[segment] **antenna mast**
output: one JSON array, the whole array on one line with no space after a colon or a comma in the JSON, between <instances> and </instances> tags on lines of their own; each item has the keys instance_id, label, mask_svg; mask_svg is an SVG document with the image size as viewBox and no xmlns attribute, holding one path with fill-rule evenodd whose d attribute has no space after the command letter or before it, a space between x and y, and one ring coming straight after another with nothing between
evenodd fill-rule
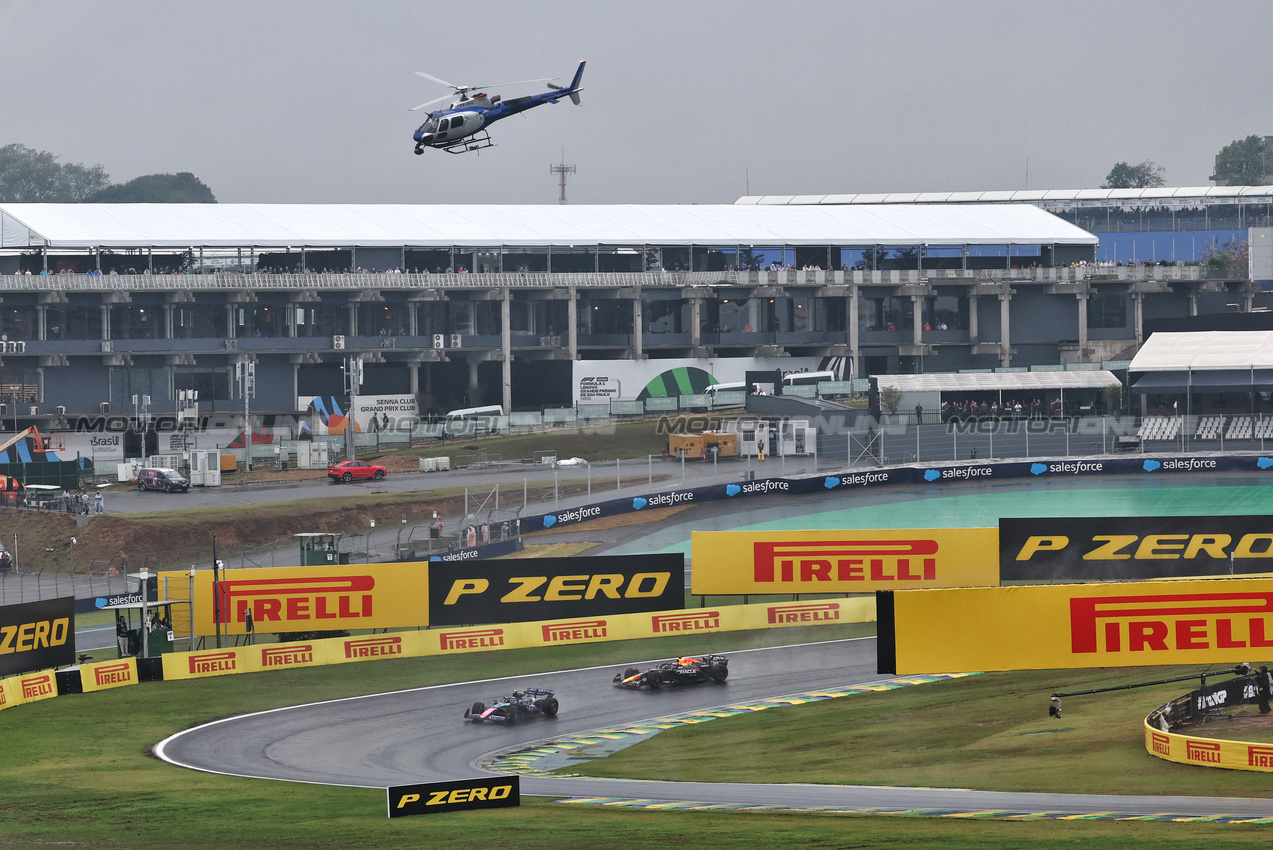
<instances>
[{"instance_id":1,"label":"antenna mast","mask_svg":"<svg viewBox=\"0 0 1273 850\"><path fill-rule=\"evenodd\" d=\"M576 173L576 167L573 165L567 165L564 161L564 150L561 164L550 165L550 173L555 173L559 175L560 194L559 203L563 205L567 204L566 188L567 180L567 175Z\"/></svg>"}]
</instances>

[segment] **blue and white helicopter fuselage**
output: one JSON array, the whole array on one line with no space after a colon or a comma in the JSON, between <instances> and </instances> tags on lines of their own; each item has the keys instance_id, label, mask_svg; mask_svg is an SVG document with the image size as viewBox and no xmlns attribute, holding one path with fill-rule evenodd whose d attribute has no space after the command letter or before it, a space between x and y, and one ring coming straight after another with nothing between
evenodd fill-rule
<instances>
[{"instance_id":1,"label":"blue and white helicopter fuselage","mask_svg":"<svg viewBox=\"0 0 1273 850\"><path fill-rule=\"evenodd\" d=\"M418 156L427 147L458 153L493 146L486 128L497 121L546 103L555 103L568 96L575 105L580 103L580 82L586 62L581 62L570 85L563 88L549 83L550 92L502 100L499 95L491 96L484 92L469 96L467 87L454 86L460 98L446 108L431 112L413 135L416 144L414 151Z\"/></svg>"}]
</instances>

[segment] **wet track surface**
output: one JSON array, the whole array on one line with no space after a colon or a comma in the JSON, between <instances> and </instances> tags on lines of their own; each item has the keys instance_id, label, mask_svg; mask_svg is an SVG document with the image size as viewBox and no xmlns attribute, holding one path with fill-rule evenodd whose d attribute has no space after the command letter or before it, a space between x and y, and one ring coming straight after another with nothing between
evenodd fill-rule
<instances>
[{"instance_id":1,"label":"wet track surface","mask_svg":"<svg viewBox=\"0 0 1273 850\"><path fill-rule=\"evenodd\" d=\"M791 647L729 651L719 644L711 648L730 654L729 682L665 688L657 692L619 690L610 683L620 665L424 688L301 706L224 720L175 735L156 748L159 756L181 766L232 775L345 786L380 787L478 776L488 772L479 765L492 753L542 740L750 700L875 681L875 639L868 638ZM962 789L664 782L523 776L521 786L524 794L563 798L663 800L699 804L943 813L994 812L998 815L1047 817L1117 813L1129 817L1216 817L1263 818L1273 815L1273 800L1244 798L1158 797L987 792ZM536 719L513 726L466 724L462 714L471 704L531 686L554 688L562 705L556 719ZM633 659L634 666L660 659Z\"/></svg>"}]
</instances>

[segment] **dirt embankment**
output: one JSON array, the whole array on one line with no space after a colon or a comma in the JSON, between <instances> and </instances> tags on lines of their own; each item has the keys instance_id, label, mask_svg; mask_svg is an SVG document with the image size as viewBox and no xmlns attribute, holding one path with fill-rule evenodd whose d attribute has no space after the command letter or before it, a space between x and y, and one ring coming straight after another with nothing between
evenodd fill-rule
<instances>
[{"instance_id":1,"label":"dirt embankment","mask_svg":"<svg viewBox=\"0 0 1273 850\"><path fill-rule=\"evenodd\" d=\"M268 505L168 511L134 517L122 515L91 515L86 526L77 526L74 514L0 508L0 543L11 549L17 534L18 567L25 572L72 573L137 571L143 569L178 568L211 561L214 536L220 559L238 558L242 552L277 543L281 548L294 545L292 534L307 532L367 534L375 521L375 545L392 544L399 528L432 523L434 512L446 522L445 532L452 535L466 505L463 494L451 495L390 493L349 495L341 487L333 487L331 496ZM676 508L601 519L560 530L585 531L655 521L680 511ZM253 472L254 480L313 480L314 471L291 470L284 472ZM587 482L561 483L557 494L561 499L587 493ZM527 515L551 510L553 504L546 490L526 508ZM513 491L501 501L506 511L516 509L520 492ZM623 480L624 487L645 483L645 476ZM409 471L385 463L391 474ZM607 493L593 491L597 501L610 497Z\"/></svg>"},{"instance_id":2,"label":"dirt embankment","mask_svg":"<svg viewBox=\"0 0 1273 850\"><path fill-rule=\"evenodd\" d=\"M74 515L11 509L0 512L0 542L11 548L16 533L19 568L25 572L120 572L126 562L128 571L186 566L211 560L214 536L222 559L236 557L246 548L260 547L279 540L279 547L293 545L293 534L302 532L367 533L374 519L378 533L375 543L392 543L397 528L431 522L435 510L442 517L454 517L463 512L463 497L409 496L376 499L341 497L258 507L170 512L138 518L111 515L93 516L85 527L77 527Z\"/></svg>"}]
</instances>

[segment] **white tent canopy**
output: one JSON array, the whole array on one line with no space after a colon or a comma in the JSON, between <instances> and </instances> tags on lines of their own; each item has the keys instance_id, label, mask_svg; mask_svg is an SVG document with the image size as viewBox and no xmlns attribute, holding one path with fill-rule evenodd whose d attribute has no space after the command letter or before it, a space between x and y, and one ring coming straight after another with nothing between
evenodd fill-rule
<instances>
[{"instance_id":1,"label":"white tent canopy","mask_svg":"<svg viewBox=\"0 0 1273 850\"><path fill-rule=\"evenodd\" d=\"M1191 372L1225 370L1273 369L1273 331L1210 331L1204 332L1153 333L1146 341L1129 366L1129 373L1155 372Z\"/></svg>"},{"instance_id":2,"label":"white tent canopy","mask_svg":"<svg viewBox=\"0 0 1273 850\"><path fill-rule=\"evenodd\" d=\"M881 375L876 378L878 387L895 387L904 393L937 392L941 393L997 391L1008 392L1041 392L1049 390L1092 389L1121 385L1119 379L1109 371L1101 370L1067 371L903 374L905 375Z\"/></svg>"},{"instance_id":3,"label":"white tent canopy","mask_svg":"<svg viewBox=\"0 0 1273 850\"><path fill-rule=\"evenodd\" d=\"M85 249L99 247L189 248L194 247L454 247L611 245L786 246L1053 245L1096 246L1097 237L1041 209L1027 205L983 204L856 206L625 205L598 206L416 205L101 204L13 204L0 204L0 248Z\"/></svg>"}]
</instances>

